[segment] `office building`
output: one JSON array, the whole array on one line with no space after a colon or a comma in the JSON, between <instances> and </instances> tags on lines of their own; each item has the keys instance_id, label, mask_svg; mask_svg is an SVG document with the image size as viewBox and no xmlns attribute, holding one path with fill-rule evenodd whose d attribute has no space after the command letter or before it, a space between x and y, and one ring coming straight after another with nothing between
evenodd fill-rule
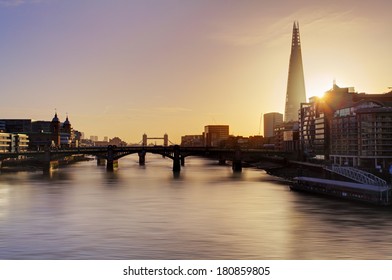
<instances>
[{"instance_id":1,"label":"office building","mask_svg":"<svg viewBox=\"0 0 392 280\"><path fill-rule=\"evenodd\" d=\"M7 133L1 132L0 135L0 152L20 152L27 151L28 149L29 143L29 139L28 135L24 134L16 133Z\"/></svg>"},{"instance_id":2,"label":"office building","mask_svg":"<svg viewBox=\"0 0 392 280\"><path fill-rule=\"evenodd\" d=\"M330 158L332 163L340 165L386 170L392 163L392 107L384 107L381 102L364 100L357 103L353 106L336 110L331 123L331 151Z\"/></svg>"},{"instance_id":3,"label":"office building","mask_svg":"<svg viewBox=\"0 0 392 280\"><path fill-rule=\"evenodd\" d=\"M334 84L332 89L326 92L322 98L312 98L309 103L301 103L299 127L300 143L303 161L312 158L329 160L332 163L340 165L351 166L365 168L387 168L388 162L392 162L392 145L390 145L392 132L391 122L392 118L392 92L381 94L374 94L356 93L353 88L341 88Z\"/></svg>"},{"instance_id":4,"label":"office building","mask_svg":"<svg viewBox=\"0 0 392 280\"><path fill-rule=\"evenodd\" d=\"M186 135L181 137L181 146L186 147L203 147L205 143L204 136L202 135Z\"/></svg>"},{"instance_id":5,"label":"office building","mask_svg":"<svg viewBox=\"0 0 392 280\"><path fill-rule=\"evenodd\" d=\"M274 135L274 128L278 125L282 123L283 123L283 114L275 112L271 112L273 113L268 113L263 115L264 123L264 137L273 137Z\"/></svg>"},{"instance_id":6,"label":"office building","mask_svg":"<svg viewBox=\"0 0 392 280\"><path fill-rule=\"evenodd\" d=\"M286 97L284 121L287 122L298 121L298 112L300 108L300 104L306 102L306 97L304 77L302 59L301 46L299 28L299 22L294 22L293 28L291 50L289 65L288 77Z\"/></svg>"},{"instance_id":7,"label":"office building","mask_svg":"<svg viewBox=\"0 0 392 280\"><path fill-rule=\"evenodd\" d=\"M205 146L210 147L218 147L220 146L222 141L227 140L229 137L229 125L206 125L204 131Z\"/></svg>"}]
</instances>

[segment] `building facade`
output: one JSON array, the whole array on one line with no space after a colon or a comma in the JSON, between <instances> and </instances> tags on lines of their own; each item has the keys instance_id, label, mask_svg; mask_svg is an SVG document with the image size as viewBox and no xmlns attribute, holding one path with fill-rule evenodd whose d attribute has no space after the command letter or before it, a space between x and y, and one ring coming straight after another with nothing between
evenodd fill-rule
<instances>
[{"instance_id":1,"label":"building facade","mask_svg":"<svg viewBox=\"0 0 392 280\"><path fill-rule=\"evenodd\" d=\"M386 170L392 163L392 107L383 107L383 104L375 101L361 101L353 106L341 109L336 111L332 120L331 129L331 162L339 165Z\"/></svg>"},{"instance_id":2,"label":"building facade","mask_svg":"<svg viewBox=\"0 0 392 280\"><path fill-rule=\"evenodd\" d=\"M341 88L334 84L333 88L325 93L324 97L311 99L309 103L302 103L299 113L299 129L301 154L304 160L315 158L328 160L333 164L373 169L386 169L392 162L392 93L380 94L371 94L357 93L351 88Z\"/></svg>"},{"instance_id":3,"label":"building facade","mask_svg":"<svg viewBox=\"0 0 392 280\"><path fill-rule=\"evenodd\" d=\"M310 158L326 159L328 156L328 147L329 143L328 139L328 122L325 114L323 108L321 100L316 97L311 98L309 103L301 103L299 114L299 129L300 149L303 154L303 159Z\"/></svg>"},{"instance_id":4,"label":"building facade","mask_svg":"<svg viewBox=\"0 0 392 280\"><path fill-rule=\"evenodd\" d=\"M205 144L206 147L219 147L222 141L228 140L229 136L229 125L207 125L204 130L204 134Z\"/></svg>"},{"instance_id":5,"label":"building facade","mask_svg":"<svg viewBox=\"0 0 392 280\"><path fill-rule=\"evenodd\" d=\"M31 119L0 119L0 132L3 132L28 136L29 150L41 150L48 146L57 147L63 147L76 146L76 141L80 139L80 133L76 134L69 121L68 115L64 123L61 123L56 112L55 115L51 121L35 121ZM17 135L14 141L18 141L22 146L26 143L23 137L19 139ZM75 136L79 134L79 138Z\"/></svg>"},{"instance_id":6,"label":"building facade","mask_svg":"<svg viewBox=\"0 0 392 280\"><path fill-rule=\"evenodd\" d=\"M202 135L186 135L181 137L181 146L188 147L203 147L205 143L204 136Z\"/></svg>"},{"instance_id":7,"label":"building facade","mask_svg":"<svg viewBox=\"0 0 392 280\"><path fill-rule=\"evenodd\" d=\"M322 98L316 97L311 97L308 103L301 103L299 113L299 133L301 156L303 160L314 158L322 160L329 160L330 151L331 127L331 122L335 112L340 109L351 106L355 103L354 98L357 94L352 87L342 88L334 84L331 90L327 91Z\"/></svg>"},{"instance_id":8,"label":"building facade","mask_svg":"<svg viewBox=\"0 0 392 280\"><path fill-rule=\"evenodd\" d=\"M4 153L7 152L20 152L27 151L28 149L29 143L29 139L28 135L24 134L7 133L1 132L0 135L0 152Z\"/></svg>"},{"instance_id":9,"label":"building facade","mask_svg":"<svg viewBox=\"0 0 392 280\"><path fill-rule=\"evenodd\" d=\"M10 133L5 133L1 132L0 135L0 152L10 152L11 148L11 137Z\"/></svg>"},{"instance_id":10,"label":"building facade","mask_svg":"<svg viewBox=\"0 0 392 280\"><path fill-rule=\"evenodd\" d=\"M298 112L300 108L300 104L306 102L306 95L304 78L301 47L299 28L299 22L294 22L293 28L291 50L289 65L288 77L286 97L284 121L287 122L298 121Z\"/></svg>"},{"instance_id":11,"label":"building facade","mask_svg":"<svg viewBox=\"0 0 392 280\"><path fill-rule=\"evenodd\" d=\"M274 128L278 125L282 123L283 123L283 114L275 112L271 112L273 113L267 113L263 115L264 122L264 137L273 137L274 135Z\"/></svg>"}]
</instances>

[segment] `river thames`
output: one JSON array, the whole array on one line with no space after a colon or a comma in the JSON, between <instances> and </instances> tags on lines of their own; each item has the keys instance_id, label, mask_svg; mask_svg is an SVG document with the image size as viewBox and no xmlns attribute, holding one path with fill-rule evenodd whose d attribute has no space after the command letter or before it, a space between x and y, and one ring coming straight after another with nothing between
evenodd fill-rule
<instances>
[{"instance_id":1,"label":"river thames","mask_svg":"<svg viewBox=\"0 0 392 280\"><path fill-rule=\"evenodd\" d=\"M148 154L145 167L139 166L137 157L129 156L119 160L119 169L111 173L94 161L84 162L56 170L48 176L38 172L5 173L0 175L0 259L41 259L45 260L88 259L226 259L392 259L392 208L378 207L289 191L286 183L275 177L270 176L261 170L247 168L240 174L233 174L230 166L219 166L213 161L192 157L187 159L179 177L172 176L172 160Z\"/></svg>"}]
</instances>

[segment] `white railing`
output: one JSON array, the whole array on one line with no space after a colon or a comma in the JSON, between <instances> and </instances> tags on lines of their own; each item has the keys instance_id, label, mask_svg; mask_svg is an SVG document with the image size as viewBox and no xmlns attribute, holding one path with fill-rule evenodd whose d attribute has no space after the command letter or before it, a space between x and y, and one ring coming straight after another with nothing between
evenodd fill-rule
<instances>
[{"instance_id":1,"label":"white railing","mask_svg":"<svg viewBox=\"0 0 392 280\"><path fill-rule=\"evenodd\" d=\"M386 181L370 173L351 167L341 166L337 165L333 165L331 166L327 166L325 169L327 170L343 176L351 179L360 183L373 185L380 186L386 186L388 185Z\"/></svg>"}]
</instances>

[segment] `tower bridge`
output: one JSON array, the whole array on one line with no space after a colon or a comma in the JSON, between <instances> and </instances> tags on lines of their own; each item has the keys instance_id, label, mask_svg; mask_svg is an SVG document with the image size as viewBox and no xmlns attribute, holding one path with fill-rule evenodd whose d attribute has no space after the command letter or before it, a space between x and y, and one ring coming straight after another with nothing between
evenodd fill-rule
<instances>
[{"instance_id":1,"label":"tower bridge","mask_svg":"<svg viewBox=\"0 0 392 280\"><path fill-rule=\"evenodd\" d=\"M148 140L163 140L163 146L167 147L169 145L169 141L168 134L164 134L164 136L162 137L148 137L147 134L143 134L142 141L142 146L147 146L148 144Z\"/></svg>"}]
</instances>

